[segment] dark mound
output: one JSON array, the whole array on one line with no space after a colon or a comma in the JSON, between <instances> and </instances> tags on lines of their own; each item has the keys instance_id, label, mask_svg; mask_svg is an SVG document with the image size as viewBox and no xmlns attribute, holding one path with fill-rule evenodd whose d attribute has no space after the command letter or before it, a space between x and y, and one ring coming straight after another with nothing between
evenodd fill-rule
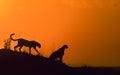
<instances>
[{"instance_id":1,"label":"dark mound","mask_svg":"<svg viewBox=\"0 0 120 75\"><path fill-rule=\"evenodd\" d=\"M42 56L38 56L38 55L35 56L30 54L19 52L14 51L10 50L1 49L0 52L0 75L76 75L76 73L73 68L71 68L64 64L57 61L50 61L49 59Z\"/></svg>"},{"instance_id":2,"label":"dark mound","mask_svg":"<svg viewBox=\"0 0 120 75\"><path fill-rule=\"evenodd\" d=\"M90 67L86 66L77 68L73 68L68 66L65 64L58 61L51 61L47 58L42 56L27 54L29 53L19 52L10 50L0 49L0 75L120 75L120 67L115 68L95 67Z\"/></svg>"}]
</instances>

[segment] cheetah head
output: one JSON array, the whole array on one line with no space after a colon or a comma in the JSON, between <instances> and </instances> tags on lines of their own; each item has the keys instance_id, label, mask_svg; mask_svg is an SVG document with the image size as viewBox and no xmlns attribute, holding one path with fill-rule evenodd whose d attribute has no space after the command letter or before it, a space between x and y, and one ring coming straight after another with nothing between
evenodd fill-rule
<instances>
[{"instance_id":1,"label":"cheetah head","mask_svg":"<svg viewBox=\"0 0 120 75\"><path fill-rule=\"evenodd\" d=\"M63 45L63 48L68 48L68 46L67 45Z\"/></svg>"}]
</instances>

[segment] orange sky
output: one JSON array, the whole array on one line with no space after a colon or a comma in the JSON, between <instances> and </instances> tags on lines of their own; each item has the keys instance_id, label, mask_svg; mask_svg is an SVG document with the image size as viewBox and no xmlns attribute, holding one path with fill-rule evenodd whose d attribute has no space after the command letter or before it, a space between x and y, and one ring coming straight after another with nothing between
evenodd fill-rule
<instances>
[{"instance_id":1,"label":"orange sky","mask_svg":"<svg viewBox=\"0 0 120 75\"><path fill-rule=\"evenodd\" d=\"M48 57L52 52L60 47L64 44L68 44L69 48L65 51L64 60L65 63L71 66L91 65L92 66L120 66L120 29L120 1L118 0L91 0L93 1L85 0L46 0L42 1L36 0L18 0L0 0L0 46L2 49L4 39L8 38L11 33L16 33L16 36L13 38L17 38L21 37L30 40L35 40L41 43L43 48L39 49L39 50L43 56L44 56ZM11 45L15 45L13 41Z\"/></svg>"}]
</instances>

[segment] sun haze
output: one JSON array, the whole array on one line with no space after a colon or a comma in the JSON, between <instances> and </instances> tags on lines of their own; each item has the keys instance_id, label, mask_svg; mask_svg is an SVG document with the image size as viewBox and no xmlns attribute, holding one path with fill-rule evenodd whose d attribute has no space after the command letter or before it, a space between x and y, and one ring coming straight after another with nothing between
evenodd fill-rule
<instances>
[{"instance_id":1,"label":"sun haze","mask_svg":"<svg viewBox=\"0 0 120 75\"><path fill-rule=\"evenodd\" d=\"M119 0L91 0L93 1L85 0L43 0L45 1L37 0L7 0L1 0L0 3L0 47L3 48L4 40L8 38L11 33L17 34L13 37L16 38L24 38L28 40L35 40L41 43L42 47L39 50L42 55L47 57L53 52L62 46L62 45L66 44L70 47L65 51L64 59L63 57L65 63L71 66L91 65L92 66L120 66L120 59L119 61L120 53L120 4ZM12 50L16 43L14 42L13 42L12 43Z\"/></svg>"}]
</instances>

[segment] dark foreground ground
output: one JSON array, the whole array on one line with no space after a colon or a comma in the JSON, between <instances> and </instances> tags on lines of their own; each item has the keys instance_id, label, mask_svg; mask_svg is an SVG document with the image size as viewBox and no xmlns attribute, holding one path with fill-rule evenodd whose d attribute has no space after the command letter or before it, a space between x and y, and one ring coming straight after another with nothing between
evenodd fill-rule
<instances>
[{"instance_id":1,"label":"dark foreground ground","mask_svg":"<svg viewBox=\"0 0 120 75\"><path fill-rule=\"evenodd\" d=\"M70 67L63 63L61 63L57 61L50 61L49 59L42 56L36 56L25 53L22 53L9 50L1 49L0 52L0 75L120 75L120 67L111 68L99 67L86 67L88 66L84 67L74 68Z\"/></svg>"}]
</instances>

